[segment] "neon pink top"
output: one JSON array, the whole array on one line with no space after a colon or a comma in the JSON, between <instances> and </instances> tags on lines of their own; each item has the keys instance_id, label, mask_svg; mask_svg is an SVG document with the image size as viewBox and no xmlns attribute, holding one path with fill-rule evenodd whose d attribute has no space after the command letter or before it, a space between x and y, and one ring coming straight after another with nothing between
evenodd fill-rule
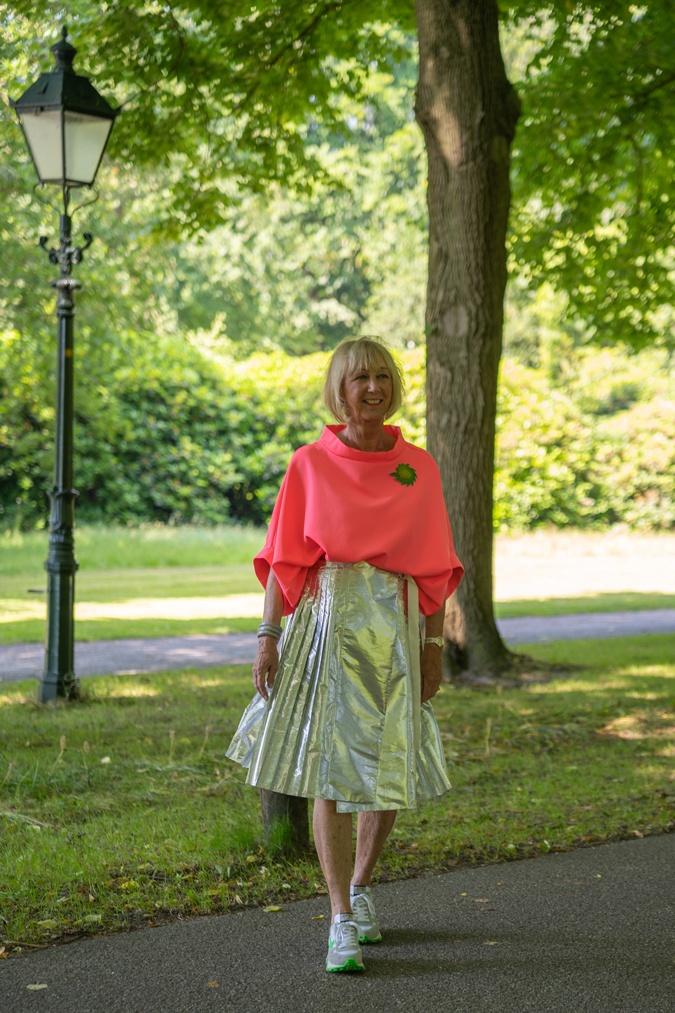
<instances>
[{"instance_id":1,"label":"neon pink top","mask_svg":"<svg viewBox=\"0 0 675 1013\"><path fill-rule=\"evenodd\" d=\"M438 468L430 454L404 440L398 427L385 425L385 430L397 440L391 451L370 453L346 447L336 435L345 425L326 426L319 441L299 448L292 457L275 504L264 547L254 560L255 572L264 587L272 567L284 597L284 615L292 613L300 597L309 567L323 559L347 563L364 561L378 568L412 576L419 588L420 610L426 615L436 612L458 585L465 570L455 554Z\"/></svg>"}]
</instances>

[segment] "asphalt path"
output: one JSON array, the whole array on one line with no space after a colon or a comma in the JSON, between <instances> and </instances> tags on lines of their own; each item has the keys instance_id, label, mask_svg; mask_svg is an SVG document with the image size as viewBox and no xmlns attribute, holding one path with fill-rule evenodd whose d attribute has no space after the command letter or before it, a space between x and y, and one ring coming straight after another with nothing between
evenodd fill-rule
<instances>
[{"instance_id":1,"label":"asphalt path","mask_svg":"<svg viewBox=\"0 0 675 1013\"><path fill-rule=\"evenodd\" d=\"M256 909L105 937L89 938L0 961L0 1007L4 1013L269 1013L313 1013L325 1009L344 1013L437 1013L673 1013L675 958L673 870L675 863L675 835L662 835L498 865L459 869L447 874L379 886L373 890L384 934L383 944L364 948L365 974L329 975L323 971L329 920L326 897L290 904L275 914Z\"/></svg>"},{"instance_id":2,"label":"asphalt path","mask_svg":"<svg viewBox=\"0 0 675 1013\"><path fill-rule=\"evenodd\" d=\"M254 632L223 635L197 635L181 637L84 642L75 644L75 671L79 677L104 674L122 674L230 664L247 664L253 662L257 640ZM559 616L500 619L497 624L507 644L514 646L525 643L541 643L569 639L590 639L675 633L675 609L632 611ZM40 678L44 662L44 646L40 644L19 644L0 647L0 683L25 679Z\"/></svg>"}]
</instances>

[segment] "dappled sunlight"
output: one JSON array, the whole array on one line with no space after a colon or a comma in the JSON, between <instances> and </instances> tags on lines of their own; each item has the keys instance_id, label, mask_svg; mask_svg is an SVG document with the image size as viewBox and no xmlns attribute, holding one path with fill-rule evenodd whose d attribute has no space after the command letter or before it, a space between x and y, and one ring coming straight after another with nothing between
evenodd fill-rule
<instances>
[{"instance_id":1,"label":"dappled sunlight","mask_svg":"<svg viewBox=\"0 0 675 1013\"><path fill-rule=\"evenodd\" d=\"M533 684L527 688L528 693L546 695L557 695L571 693L604 693L608 690L625 691L629 688L630 684L621 679L603 679L601 685L589 678L583 680L573 679L564 680L555 679L547 683Z\"/></svg>"},{"instance_id":2,"label":"dappled sunlight","mask_svg":"<svg viewBox=\"0 0 675 1013\"><path fill-rule=\"evenodd\" d=\"M198 688L209 688L222 686L224 680L230 681L245 678L249 679L251 666L246 664L244 665L220 666L206 670L190 670L176 674L171 681L177 685Z\"/></svg>"},{"instance_id":3,"label":"dappled sunlight","mask_svg":"<svg viewBox=\"0 0 675 1013\"><path fill-rule=\"evenodd\" d=\"M611 679L603 676L599 682L594 673L590 672L585 676L566 679L554 679L547 683L540 683L529 686L527 690L530 694L557 695L569 693L604 694L609 691L620 692L631 698L651 700L658 700L660 694L651 689L642 690L636 680L671 679L675 677L675 668L664 665L651 666L636 666L616 671ZM670 686L664 684L663 693L670 692Z\"/></svg>"},{"instance_id":4,"label":"dappled sunlight","mask_svg":"<svg viewBox=\"0 0 675 1013\"><path fill-rule=\"evenodd\" d=\"M661 768L649 763L642 763L637 766L636 772L641 778L653 780L663 777L663 772ZM669 795L672 790L669 785L666 790ZM666 832L670 832L672 828L669 826ZM669 782L673 784L672 777Z\"/></svg>"},{"instance_id":5,"label":"dappled sunlight","mask_svg":"<svg viewBox=\"0 0 675 1013\"><path fill-rule=\"evenodd\" d=\"M105 697L111 699L115 699L131 697L138 698L159 696L162 692L160 688L156 688L151 685L131 684L125 681L124 683L118 686L113 686L105 692Z\"/></svg>"},{"instance_id":6,"label":"dappled sunlight","mask_svg":"<svg viewBox=\"0 0 675 1013\"><path fill-rule=\"evenodd\" d=\"M634 665L627 668L619 670L618 675L624 675L629 678L661 678L670 679L675 678L675 665Z\"/></svg>"},{"instance_id":7,"label":"dappled sunlight","mask_svg":"<svg viewBox=\"0 0 675 1013\"><path fill-rule=\"evenodd\" d=\"M602 728L598 730L598 734L615 737L625 740L666 739L675 738L675 716L666 710L654 711L639 710L631 714L618 717L608 723Z\"/></svg>"},{"instance_id":8,"label":"dappled sunlight","mask_svg":"<svg viewBox=\"0 0 675 1013\"><path fill-rule=\"evenodd\" d=\"M196 687L206 689L221 689L226 682L231 682L233 678L241 678L241 673L224 673L218 678L213 678L201 680L197 683L193 683Z\"/></svg>"},{"instance_id":9,"label":"dappled sunlight","mask_svg":"<svg viewBox=\"0 0 675 1013\"><path fill-rule=\"evenodd\" d=\"M0 613L0 623L11 623L24 620L37 619L44 619L46 615L46 603L44 599L27 600L2 598L0 602L2 609Z\"/></svg>"},{"instance_id":10,"label":"dappled sunlight","mask_svg":"<svg viewBox=\"0 0 675 1013\"><path fill-rule=\"evenodd\" d=\"M0 708L7 708L13 706L23 706L27 704L32 704L36 703L36 698L34 692L30 695L20 692L8 692L3 690L0 694Z\"/></svg>"}]
</instances>

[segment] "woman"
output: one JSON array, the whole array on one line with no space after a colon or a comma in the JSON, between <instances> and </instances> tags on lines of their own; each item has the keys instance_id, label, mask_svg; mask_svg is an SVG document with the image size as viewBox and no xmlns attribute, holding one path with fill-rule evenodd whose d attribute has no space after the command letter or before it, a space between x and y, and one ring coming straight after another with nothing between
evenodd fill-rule
<instances>
[{"instance_id":1,"label":"woman","mask_svg":"<svg viewBox=\"0 0 675 1013\"><path fill-rule=\"evenodd\" d=\"M374 867L399 810L443 793L449 786L438 729L429 701L440 688L444 602L457 586L464 570L455 554L437 466L427 452L406 442L397 427L384 424L402 405L402 378L390 351L379 341L365 338L343 342L331 357L324 389L324 402L340 424L326 427L319 441L300 448L292 457L273 512L265 545L253 563L266 592L252 679L258 694L245 712L227 755L249 768L248 783L277 792L314 799L313 828L315 844L330 895L332 914L326 970L333 971L364 970L360 943L382 940L369 887ZM353 811L358 813L355 863L350 885ZM289 616L278 655L281 615ZM420 612L426 617L424 639L420 649Z\"/></svg>"}]
</instances>

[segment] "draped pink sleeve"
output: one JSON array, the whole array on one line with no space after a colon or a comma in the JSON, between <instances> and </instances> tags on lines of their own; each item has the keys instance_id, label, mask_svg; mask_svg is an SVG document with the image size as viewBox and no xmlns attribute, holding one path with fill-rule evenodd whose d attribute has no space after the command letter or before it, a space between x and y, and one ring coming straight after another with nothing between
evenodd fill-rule
<instances>
[{"instance_id":1,"label":"draped pink sleeve","mask_svg":"<svg viewBox=\"0 0 675 1013\"><path fill-rule=\"evenodd\" d=\"M343 446L337 435L342 426L327 426L319 442L300 448L292 458L273 511L265 545L254 561L257 576L265 587L271 566L284 595L284 615L293 611L301 594L308 568L321 559L342 562L365 561L376 567L413 576L419 588L421 612L428 615L436 611L459 583L464 570L456 555L437 466L429 454L404 440L397 427L386 427L397 442L391 452L367 453Z\"/></svg>"}]
</instances>

